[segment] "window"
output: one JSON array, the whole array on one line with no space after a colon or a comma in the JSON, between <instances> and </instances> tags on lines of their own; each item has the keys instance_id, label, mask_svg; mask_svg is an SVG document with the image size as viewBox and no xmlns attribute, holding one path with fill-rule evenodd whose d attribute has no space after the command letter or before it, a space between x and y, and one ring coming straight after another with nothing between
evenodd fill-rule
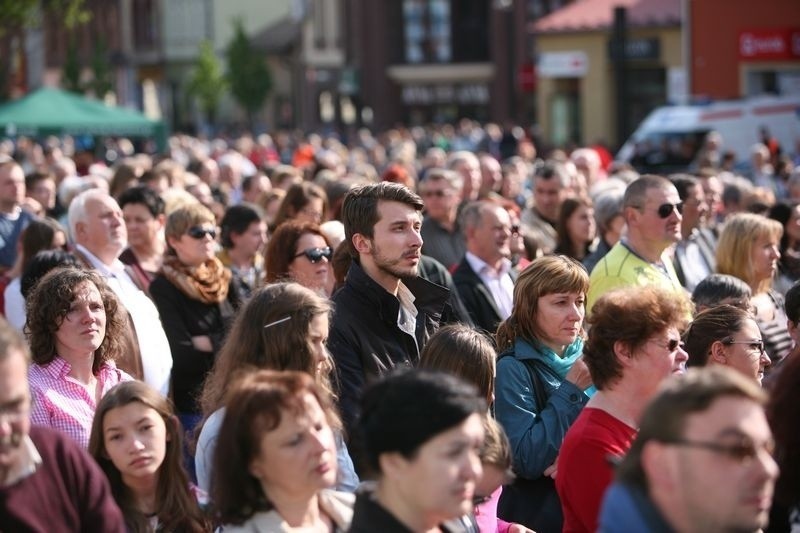
<instances>
[{"instance_id":1,"label":"window","mask_svg":"<svg viewBox=\"0 0 800 533\"><path fill-rule=\"evenodd\" d=\"M451 62L452 56L450 6L449 0L403 0L403 11L405 46L405 62L410 63L442 63Z\"/></svg>"}]
</instances>

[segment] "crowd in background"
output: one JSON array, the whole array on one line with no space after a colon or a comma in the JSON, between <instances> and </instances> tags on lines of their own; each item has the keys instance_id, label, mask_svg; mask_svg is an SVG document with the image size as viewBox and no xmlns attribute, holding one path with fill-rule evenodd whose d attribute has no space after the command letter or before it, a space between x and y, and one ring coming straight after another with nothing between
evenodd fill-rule
<instances>
[{"instance_id":1,"label":"crowd in background","mask_svg":"<svg viewBox=\"0 0 800 533\"><path fill-rule=\"evenodd\" d=\"M710 530L738 526L776 531L800 526L799 434L793 421L795 387L800 371L800 164L764 131L741 167L731 163L745 155L722 152L723 139L712 132L693 165L678 175L641 175L600 145L546 150L522 129L464 121L452 125L355 132L346 139L294 132L207 139L175 134L166 154L145 154L129 139L110 139L91 147L81 138L0 141L0 266L3 314L10 325L0 328L0 350L24 355L31 406L0 404L0 422L53 428L90 453L102 475L90 483L94 507L72 512L73 525L90 516L100 530L227 531L378 531L626 531L626 527ZM30 446L19 452L26 426L13 437L0 437L0 491L17 503L29 493L21 482L66 453L53 435L31 428ZM661 396L708 389L712 399L675 409L675 418L700 416L722 396L755 408L704 440L691 440L691 424L657 428L665 406ZM724 471L740 477L740 490L722 481L702 503L701 478L684 470L695 458L669 455L651 442L717 452L705 478ZM41 527L60 513L10 512L7 505L0 515ZM688 373L687 367L721 367L733 373ZM13 451L23 458L21 471L3 462ZM608 457L625 458L617 479ZM0 385L3 372L16 361L0 355ZM689 494L684 503L669 500L670 490Z\"/></svg>"}]
</instances>

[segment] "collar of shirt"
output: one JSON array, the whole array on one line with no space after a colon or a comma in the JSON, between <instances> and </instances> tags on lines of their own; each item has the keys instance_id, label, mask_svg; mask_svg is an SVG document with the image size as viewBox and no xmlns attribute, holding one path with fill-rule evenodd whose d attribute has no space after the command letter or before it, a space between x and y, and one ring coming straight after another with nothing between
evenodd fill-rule
<instances>
[{"instance_id":1,"label":"collar of shirt","mask_svg":"<svg viewBox=\"0 0 800 533\"><path fill-rule=\"evenodd\" d=\"M465 257L470 266L476 273L495 278L500 278L509 273L512 267L512 262L506 258L502 259L499 271L481 259L470 252L466 252Z\"/></svg>"},{"instance_id":2,"label":"collar of shirt","mask_svg":"<svg viewBox=\"0 0 800 533\"><path fill-rule=\"evenodd\" d=\"M42 461L41 456L29 435L25 435L21 443L22 449L22 457L20 462L9 472L5 481L0 486L9 487L21 481L35 473Z\"/></svg>"},{"instance_id":3,"label":"collar of shirt","mask_svg":"<svg viewBox=\"0 0 800 533\"><path fill-rule=\"evenodd\" d=\"M107 265L98 258L82 245L76 243L75 248L87 258L94 269L95 268L103 277L118 277L123 276L127 277L125 270L125 266L119 259L115 259L111 265Z\"/></svg>"}]
</instances>

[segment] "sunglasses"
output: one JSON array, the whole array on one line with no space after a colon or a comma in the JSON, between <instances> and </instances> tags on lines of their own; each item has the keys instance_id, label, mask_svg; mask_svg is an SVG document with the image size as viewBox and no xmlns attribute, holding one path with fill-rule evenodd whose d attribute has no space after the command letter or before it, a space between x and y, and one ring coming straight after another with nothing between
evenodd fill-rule
<instances>
[{"instance_id":1,"label":"sunglasses","mask_svg":"<svg viewBox=\"0 0 800 533\"><path fill-rule=\"evenodd\" d=\"M298 258L304 256L313 264L320 262L324 258L330 261L332 257L332 249L329 247L324 247L322 248L311 248L304 250L292 257L293 259Z\"/></svg>"},{"instance_id":2,"label":"sunglasses","mask_svg":"<svg viewBox=\"0 0 800 533\"><path fill-rule=\"evenodd\" d=\"M658 346L667 350L671 353L676 351L680 346L681 348L684 346L683 342L679 339L668 339L667 344L662 344L652 339L649 341Z\"/></svg>"},{"instance_id":3,"label":"sunglasses","mask_svg":"<svg viewBox=\"0 0 800 533\"><path fill-rule=\"evenodd\" d=\"M675 204L668 203L662 204L658 207L656 212L660 218L665 219L669 217L673 212L673 210L677 210L678 214L683 214L684 206L684 202L679 202Z\"/></svg>"},{"instance_id":4,"label":"sunglasses","mask_svg":"<svg viewBox=\"0 0 800 533\"><path fill-rule=\"evenodd\" d=\"M192 226L187 230L186 234L190 236L191 238L199 240L204 238L207 234L212 239L215 239L217 234L216 229L211 228L207 229L200 226Z\"/></svg>"}]
</instances>

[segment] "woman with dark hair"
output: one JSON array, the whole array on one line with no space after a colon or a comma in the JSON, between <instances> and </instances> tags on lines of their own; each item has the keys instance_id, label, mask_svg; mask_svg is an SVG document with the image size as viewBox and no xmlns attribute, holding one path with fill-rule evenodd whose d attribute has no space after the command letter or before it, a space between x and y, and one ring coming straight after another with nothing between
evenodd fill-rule
<instances>
[{"instance_id":1,"label":"woman with dark hair","mask_svg":"<svg viewBox=\"0 0 800 533\"><path fill-rule=\"evenodd\" d=\"M360 440L367 469L375 474L375 487L366 487L357 494L351 533L371 533L379 531L448 532L477 532L477 525L472 517L473 499L482 472L480 454L484 439L483 423L487 406L474 387L451 375L423 370L400 371L372 384L364 393L356 438Z\"/></svg>"},{"instance_id":2,"label":"woman with dark hair","mask_svg":"<svg viewBox=\"0 0 800 533\"><path fill-rule=\"evenodd\" d=\"M774 456L780 468L780 475L777 480L767 532L797 531L800 526L800 426L797 422L800 418L800 404L797 400L797 392L800 388L800 358L794 356L787 359L772 389L767 408L767 415L775 442L775 451Z\"/></svg>"},{"instance_id":3,"label":"woman with dark hair","mask_svg":"<svg viewBox=\"0 0 800 533\"><path fill-rule=\"evenodd\" d=\"M211 530L211 525L199 506L205 503L206 496L190 484L188 475L182 464L182 430L169 401L143 382L133 381L120 384L110 390L97 406L89 442L89 452L103 469L109 481L114 498L123 513L128 531L132 533L159 531L207 532Z\"/></svg>"},{"instance_id":4,"label":"woman with dark hair","mask_svg":"<svg viewBox=\"0 0 800 533\"><path fill-rule=\"evenodd\" d=\"M557 244L554 253L565 255L582 262L593 250L596 245L596 225L592 203L588 200L583 198L567 198L562 204L559 211L559 217L557 225Z\"/></svg>"},{"instance_id":5,"label":"woman with dark hair","mask_svg":"<svg viewBox=\"0 0 800 533\"><path fill-rule=\"evenodd\" d=\"M800 204L796 202L781 201L771 207L768 215L770 219L778 221L783 227L783 233L781 237L779 248L781 256L778 263L778 275L775 281L775 290L784 295L800 277Z\"/></svg>"},{"instance_id":6,"label":"woman with dark hair","mask_svg":"<svg viewBox=\"0 0 800 533\"><path fill-rule=\"evenodd\" d=\"M26 321L25 306L25 300L21 291L21 277L36 254L41 251L48 250L63 250L66 246L66 230L56 221L49 218L36 218L29 223L20 236L20 242L21 252L18 256L17 263L7 276L12 278L4 291L4 315L11 325L21 332Z\"/></svg>"},{"instance_id":7,"label":"woman with dark hair","mask_svg":"<svg viewBox=\"0 0 800 533\"><path fill-rule=\"evenodd\" d=\"M329 301L310 289L295 283L274 283L257 291L240 311L232 326L230 335L221 349L216 363L204 385L200 402L205 419L197 442L195 461L198 483L206 491L210 486L212 459L221 424L225 416L223 407L224 395L236 373L244 369L295 370L305 372L315 378L321 387L332 395L331 375L333 371L333 363L326 348L332 306ZM358 480L342 437L339 417L330 419L337 441L339 468L338 490L354 491Z\"/></svg>"},{"instance_id":8,"label":"woman with dark hair","mask_svg":"<svg viewBox=\"0 0 800 533\"><path fill-rule=\"evenodd\" d=\"M116 367L114 361L120 354L120 340L123 336L126 325L116 297L97 273L73 268L63 268L51 272L38 283L27 302L27 320L25 329L31 349L33 363L29 371L29 381L32 397L31 422L35 425L52 427L65 433L85 448L88 444L90 430L96 406L105 393L118 383L133 379Z\"/></svg>"},{"instance_id":9,"label":"woman with dark hair","mask_svg":"<svg viewBox=\"0 0 800 533\"><path fill-rule=\"evenodd\" d=\"M290 221L283 224L276 229L269 242L266 253L266 283L272 283L278 281L294 280L307 287L324 292L326 296L331 294L334 278L331 263L333 253L328 239L315 223L295 221Z\"/></svg>"},{"instance_id":10,"label":"woman with dark hair","mask_svg":"<svg viewBox=\"0 0 800 533\"><path fill-rule=\"evenodd\" d=\"M683 336L686 350L689 356L688 366L705 366L711 364L717 364L730 367L757 381L761 385L765 370L771 363L766 351L758 326L750 313L740 308L730 305L721 305L705 310L697 315Z\"/></svg>"},{"instance_id":11,"label":"woman with dark hair","mask_svg":"<svg viewBox=\"0 0 800 533\"><path fill-rule=\"evenodd\" d=\"M163 232L165 220L165 202L156 192L146 186L137 186L126 190L119 196L119 205L122 211L128 238L128 246L122 253L119 258L122 263L130 265L136 276L135 282L146 291L162 264L165 247L163 239Z\"/></svg>"},{"instance_id":12,"label":"woman with dark hair","mask_svg":"<svg viewBox=\"0 0 800 533\"><path fill-rule=\"evenodd\" d=\"M295 220L303 222L310 222L316 224L320 224L326 220L328 202L326 193L320 186L310 182L304 182L290 186L279 208L274 221L273 228L276 228L288 220Z\"/></svg>"},{"instance_id":13,"label":"woman with dark hair","mask_svg":"<svg viewBox=\"0 0 800 533\"><path fill-rule=\"evenodd\" d=\"M167 250L161 270L151 284L150 293L158 309L164 330L168 338L173 359L171 382L173 397L178 415L185 428L191 431L200 419L200 409L196 401L207 374L211 369L239 302L239 298L231 274L216 257L216 229L214 215L205 207L198 203L190 203L173 211L168 217L165 230L167 242Z\"/></svg>"},{"instance_id":14,"label":"woman with dark hair","mask_svg":"<svg viewBox=\"0 0 800 533\"><path fill-rule=\"evenodd\" d=\"M261 370L247 375L231 389L226 402L226 413L214 456L215 465L212 485L215 516L226 532L286 532L299 530L321 532L349 531L352 515L353 495L331 490L336 481L337 470L335 438L330 422L336 419L330 396L306 372Z\"/></svg>"},{"instance_id":15,"label":"woman with dark hair","mask_svg":"<svg viewBox=\"0 0 800 533\"><path fill-rule=\"evenodd\" d=\"M655 286L624 288L606 293L595 303L589 320L590 328L583 354L597 390L567 432L559 453L556 484L564 517L563 532L597 532L600 507L603 495L613 478L613 468L608 458L621 458L631 446L644 408L655 395L662 381L672 375L685 373L687 356L679 340L691 307L688 298Z\"/></svg>"},{"instance_id":16,"label":"woman with dark hair","mask_svg":"<svg viewBox=\"0 0 800 533\"><path fill-rule=\"evenodd\" d=\"M560 531L563 519L553 479L556 471L556 460L565 434L589 399L587 391L592 385L591 377L581 357L583 350L583 323L589 278L583 266L573 259L556 254L535 259L520 275L515 284L513 298L514 304L511 316L499 325L495 343L500 351L497 366L495 415L507 433L513 449L516 481L504 489L497 515L507 521L520 523L537 531Z\"/></svg>"}]
</instances>

